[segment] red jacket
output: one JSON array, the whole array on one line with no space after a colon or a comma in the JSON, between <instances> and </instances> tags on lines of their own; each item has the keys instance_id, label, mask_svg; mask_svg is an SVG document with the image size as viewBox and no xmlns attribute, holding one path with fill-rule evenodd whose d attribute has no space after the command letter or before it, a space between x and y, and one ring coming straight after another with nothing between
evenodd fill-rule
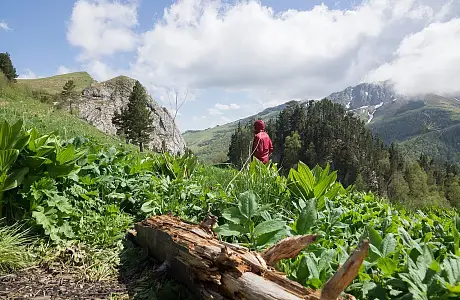
<instances>
[{"instance_id":1,"label":"red jacket","mask_svg":"<svg viewBox=\"0 0 460 300\"><path fill-rule=\"evenodd\" d=\"M259 132L254 136L252 149L254 157L263 162L264 164L268 162L270 154L273 152L273 145L271 140L269 136L266 132L262 131L260 132Z\"/></svg>"}]
</instances>

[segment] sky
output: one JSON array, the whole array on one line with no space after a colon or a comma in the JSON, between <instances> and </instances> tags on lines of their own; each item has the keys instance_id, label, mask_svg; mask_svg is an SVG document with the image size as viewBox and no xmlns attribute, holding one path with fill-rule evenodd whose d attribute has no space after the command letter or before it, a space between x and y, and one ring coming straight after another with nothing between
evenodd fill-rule
<instances>
[{"instance_id":1,"label":"sky","mask_svg":"<svg viewBox=\"0 0 460 300\"><path fill-rule=\"evenodd\" d=\"M0 52L9 52L20 78L37 78L77 71L86 71L99 82L121 75L133 77L141 82L156 101L177 114L176 121L181 131L208 128L254 114L266 108L295 99L320 99L332 93L360 83L391 80L398 92L409 94L426 93L451 94L460 92L460 0L323 0L245 0L177 0L44 0L40 1L18 0L3 0L0 4ZM174 104L177 96L179 105Z\"/></svg>"}]
</instances>

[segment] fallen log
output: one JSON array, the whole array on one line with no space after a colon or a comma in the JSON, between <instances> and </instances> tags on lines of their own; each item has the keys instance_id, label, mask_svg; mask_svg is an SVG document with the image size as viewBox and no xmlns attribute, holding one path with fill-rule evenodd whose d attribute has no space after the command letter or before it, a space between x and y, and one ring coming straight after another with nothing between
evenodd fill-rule
<instances>
[{"instance_id":1,"label":"fallen log","mask_svg":"<svg viewBox=\"0 0 460 300\"><path fill-rule=\"evenodd\" d=\"M338 298L345 288L358 274L359 268L368 251L368 242L364 241L332 278L325 286L323 291L309 289L287 278L284 273L275 270L272 266L281 259L296 257L302 249L315 240L316 236L302 236L285 239L261 254L251 251L244 247L219 241L209 228L187 222L170 215L153 216L142 222L136 223L131 235L139 245L148 250L149 254L162 262L161 271L167 270L176 280L184 284L201 299L236 300L320 300L343 299L347 298Z\"/></svg>"}]
</instances>

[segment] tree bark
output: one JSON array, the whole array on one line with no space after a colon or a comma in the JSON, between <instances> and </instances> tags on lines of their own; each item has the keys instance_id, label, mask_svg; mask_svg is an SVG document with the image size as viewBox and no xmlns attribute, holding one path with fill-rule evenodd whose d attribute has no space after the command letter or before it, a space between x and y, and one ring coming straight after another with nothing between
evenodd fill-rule
<instances>
[{"instance_id":1,"label":"tree bark","mask_svg":"<svg viewBox=\"0 0 460 300\"><path fill-rule=\"evenodd\" d=\"M339 281L339 284L325 284L331 290L315 291L304 287L298 283L288 279L285 274L275 270L271 265L284 258L295 257L307 245L315 240L316 236L311 235L285 239L262 254L250 251L247 248L219 241L210 229L201 225L190 223L169 215L153 216L142 222L136 223L134 228L131 232L131 238L148 251L150 255L163 262L159 270L168 269L168 273L177 280L185 285L201 299L238 300L329 300L337 294L335 300L357 274L360 268L343 269L351 265L356 266L363 262L355 259L353 254L349 258L355 262L346 264L335 274L335 282ZM368 244L366 240L357 251L363 259L367 253ZM346 280L337 280L344 277L345 273Z\"/></svg>"}]
</instances>

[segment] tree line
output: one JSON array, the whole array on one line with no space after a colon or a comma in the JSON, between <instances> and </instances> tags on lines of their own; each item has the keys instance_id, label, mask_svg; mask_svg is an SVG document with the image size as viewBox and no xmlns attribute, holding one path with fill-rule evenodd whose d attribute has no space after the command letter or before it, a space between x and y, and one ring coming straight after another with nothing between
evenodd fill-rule
<instances>
[{"instance_id":1,"label":"tree line","mask_svg":"<svg viewBox=\"0 0 460 300\"><path fill-rule=\"evenodd\" d=\"M434 160L422 154L418 160L414 161L404 157L396 144L387 145L379 138L373 135L372 131L365 127L365 123L342 106L327 99L319 101L312 101L301 103L294 101L289 102L276 118L266 121L266 130L272 139L275 147L271 160L279 165L281 171L286 173L300 161L312 167L317 164L323 166L329 163L338 173L338 179L346 186L354 183L358 190L372 191L393 200L415 205L434 204L449 204L460 207L460 171L458 166ZM245 124L239 123L231 138L228 154L229 162L240 169L251 153L251 144L253 136L254 119Z\"/></svg>"}]
</instances>

